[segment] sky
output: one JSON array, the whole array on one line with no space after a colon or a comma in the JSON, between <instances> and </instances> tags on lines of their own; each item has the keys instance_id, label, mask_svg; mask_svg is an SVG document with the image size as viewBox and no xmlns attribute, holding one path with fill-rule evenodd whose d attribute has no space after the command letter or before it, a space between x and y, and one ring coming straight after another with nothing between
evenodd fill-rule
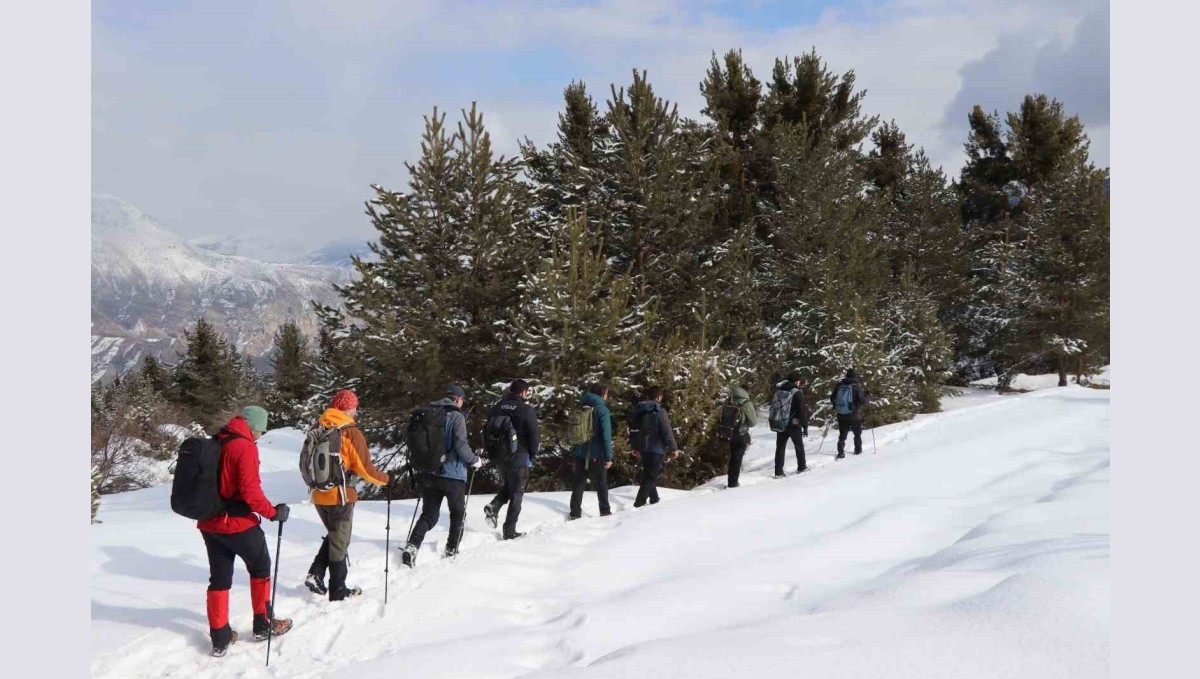
<instances>
[{"instance_id":1,"label":"sky","mask_svg":"<svg viewBox=\"0 0 1200 679\"><path fill-rule=\"evenodd\" d=\"M461 0L339 0L281 3L250 0L94 0L92 7L92 190L123 197L184 237L275 237L319 246L339 238L371 238L373 231L362 209L374 182L394 190L406 187L405 161L417 160L423 119L436 106L452 119L476 101L498 151L513 155L523 137L544 145L553 139L564 86L581 79L602 108L612 85L630 83L632 68L645 69L657 94L677 103L682 114L700 119L703 101L698 88L712 54L738 47L760 80L766 80L775 59L815 50L836 73L854 70L867 112L893 121L952 178L963 164L967 114L975 103L1000 113L1016 109L1025 93L1044 93L1057 98L1085 124L1095 164L1109 165L1109 10L1107 1L1024 2L1020 0L872 0L826 1L630 0L473 2Z\"/></svg>"}]
</instances>

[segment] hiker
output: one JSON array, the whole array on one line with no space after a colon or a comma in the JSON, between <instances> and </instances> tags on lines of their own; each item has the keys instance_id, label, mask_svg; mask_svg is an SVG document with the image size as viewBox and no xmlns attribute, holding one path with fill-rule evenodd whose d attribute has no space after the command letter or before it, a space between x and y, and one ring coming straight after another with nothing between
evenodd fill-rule
<instances>
[{"instance_id":1,"label":"hiker","mask_svg":"<svg viewBox=\"0 0 1200 679\"><path fill-rule=\"evenodd\" d=\"M377 469L372 462L366 440L356 423L358 398L352 390L340 390L332 397L330 405L318 419L318 426L327 429L337 429L341 438L339 452L344 482L326 490L315 488L311 490L311 501L327 531L305 579L305 584L311 592L327 596L331 602L362 595L362 588L347 586L346 581L348 570L348 548L351 540L353 516L357 495L355 481L359 478L378 486L386 486L390 481L389 475ZM326 569L329 573L329 586L325 585Z\"/></svg>"},{"instance_id":2,"label":"hiker","mask_svg":"<svg viewBox=\"0 0 1200 679\"><path fill-rule=\"evenodd\" d=\"M493 529L497 527L499 510L508 502L508 507L501 537L506 540L523 537L516 529L533 458L539 454L540 435L536 410L526 402L530 394L529 384L524 379L517 379L510 384L507 392L489 411L485 431L485 448L490 461L499 463L504 486L491 502L484 506L485 519Z\"/></svg>"},{"instance_id":3,"label":"hiker","mask_svg":"<svg viewBox=\"0 0 1200 679\"><path fill-rule=\"evenodd\" d=\"M798 372L794 371L788 374L787 378L776 386L776 391L771 400L769 422L771 429L777 433L775 457L775 479L783 478L786 447L789 440L794 444L798 466L797 474L808 471L805 458L804 439L807 435L809 425L807 409L805 405L803 391L800 387L801 377Z\"/></svg>"},{"instance_id":4,"label":"hiker","mask_svg":"<svg viewBox=\"0 0 1200 679\"><path fill-rule=\"evenodd\" d=\"M870 391L862 387L858 382L854 368L849 368L844 377L831 393L830 399L835 411L839 434L836 459L843 459L846 440L852 430L854 434L854 455L862 454L862 425L861 408L869 403Z\"/></svg>"},{"instance_id":5,"label":"hiker","mask_svg":"<svg viewBox=\"0 0 1200 679\"><path fill-rule=\"evenodd\" d=\"M662 406L664 391L661 387L654 386L647 388L643 396L643 401L636 406L630 416L630 443L632 456L640 458L642 466L642 477L640 487L633 506L637 508L646 504L647 500L652 504L658 503L657 480L662 470L664 455L669 455L671 459L678 457L679 452L667 412Z\"/></svg>"},{"instance_id":6,"label":"hiker","mask_svg":"<svg viewBox=\"0 0 1200 679\"><path fill-rule=\"evenodd\" d=\"M451 523L443 557L452 557L457 553L465 517L467 466L477 470L482 467L483 461L471 449L468 443L465 414L461 410L466 394L461 386L451 385L442 399L430 403L428 407L445 409L444 439L445 443L445 460L438 470L422 479L422 501L425 506L409 537L402 554L402 562L411 568L415 566L417 553L428 530L437 524L443 499L447 502Z\"/></svg>"},{"instance_id":7,"label":"hiker","mask_svg":"<svg viewBox=\"0 0 1200 679\"><path fill-rule=\"evenodd\" d=\"M263 492L259 472L260 461L256 442L267 429L268 414L264 408L254 405L245 407L214 437L221 445L218 493L226 501L224 514L196 523L205 543L210 571L210 578L207 596L207 612L213 656L222 658L238 637L229 624L229 591L232 585L235 556L242 560L249 574L254 639L259 641L285 634L292 628L292 620L275 618L271 600L271 558L268 545L258 515L283 524L288 518L290 508L285 504L272 505Z\"/></svg>"},{"instance_id":8,"label":"hiker","mask_svg":"<svg viewBox=\"0 0 1200 679\"><path fill-rule=\"evenodd\" d=\"M586 442L575 444L572 451L574 459L573 482L568 521L582 517L582 500L589 476L597 495L600 516L609 516L611 512L608 496L607 470L612 466L612 430L611 415L606 403L609 391L607 385L595 382L577 401L579 416L585 416L588 429ZM584 438L582 430L577 440Z\"/></svg>"},{"instance_id":9,"label":"hiker","mask_svg":"<svg viewBox=\"0 0 1200 679\"><path fill-rule=\"evenodd\" d=\"M729 397L723 405L718 416L718 438L730 442L730 455L728 467L727 488L738 488L743 457L751 440L749 431L757 422L757 412L750 400L748 391L743 385L732 389Z\"/></svg>"}]
</instances>

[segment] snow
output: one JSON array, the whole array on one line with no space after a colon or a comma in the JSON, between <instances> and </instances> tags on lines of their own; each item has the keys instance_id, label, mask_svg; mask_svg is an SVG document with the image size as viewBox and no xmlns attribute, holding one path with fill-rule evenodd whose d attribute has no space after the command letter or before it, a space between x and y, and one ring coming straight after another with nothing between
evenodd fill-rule
<instances>
[{"instance_id":1,"label":"snow","mask_svg":"<svg viewBox=\"0 0 1200 679\"><path fill-rule=\"evenodd\" d=\"M270 669L262 667L266 645L240 641L225 659L209 658L204 607L207 568L201 539L187 521L170 513L165 486L105 498L92 531L92 674L98 677L319 677L352 672L354 677L691 677L830 675L840 677L1095 677L1109 673L1109 392L1073 386L1014 395L968 393L947 401L953 409L864 433L865 455L833 461L834 437L809 439L811 473L772 480L774 434L758 426L744 466L742 488L727 490L722 476L691 492L664 490L662 504L632 510L633 487L613 490L614 516L597 518L594 494L584 497L584 520L564 523L568 493L528 494L521 522L526 538L502 543L482 519L483 496L471 497L462 552L454 563L436 557L446 537L447 513L429 535L413 572L392 563L389 605L382 606L385 504L364 502L357 506L350 581L365 587L363 598L335 605L308 593L301 583L323 531L295 470L299 432L273 431L262 440L262 473L269 498L296 504L283 536L277 611L295 620L295 630L275 642ZM232 626L241 633L250 630L248 583L240 564L231 598ZM413 512L412 500L392 503L392 547L399 545ZM273 550L277 525L263 523Z\"/></svg>"},{"instance_id":2,"label":"snow","mask_svg":"<svg viewBox=\"0 0 1200 679\"><path fill-rule=\"evenodd\" d=\"M1058 374L1054 373L1038 375L1031 375L1019 373L1013 379L1009 386L1014 389L1029 391L1058 387ZM1096 375L1085 377L1085 383L1110 385L1110 366L1106 366ZM993 376L971 382L971 385L981 387L997 387L997 377ZM1068 382L1074 384L1075 380L1075 375L1068 375Z\"/></svg>"}]
</instances>

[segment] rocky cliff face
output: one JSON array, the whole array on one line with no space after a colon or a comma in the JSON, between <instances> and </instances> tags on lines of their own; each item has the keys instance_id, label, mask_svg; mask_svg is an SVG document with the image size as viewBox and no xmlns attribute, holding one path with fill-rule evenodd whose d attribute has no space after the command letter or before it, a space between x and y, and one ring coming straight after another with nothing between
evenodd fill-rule
<instances>
[{"instance_id":1,"label":"rocky cliff face","mask_svg":"<svg viewBox=\"0 0 1200 679\"><path fill-rule=\"evenodd\" d=\"M189 244L128 203L110 196L92 196L92 380L109 378L137 366L146 355L151 354L173 364L184 331L203 316L232 339L237 348L264 364L276 331L288 319L296 320L303 332L314 337L318 326L310 303L338 304L338 298L332 284L349 281L350 269L339 266L267 263L247 258L221 254Z\"/></svg>"}]
</instances>

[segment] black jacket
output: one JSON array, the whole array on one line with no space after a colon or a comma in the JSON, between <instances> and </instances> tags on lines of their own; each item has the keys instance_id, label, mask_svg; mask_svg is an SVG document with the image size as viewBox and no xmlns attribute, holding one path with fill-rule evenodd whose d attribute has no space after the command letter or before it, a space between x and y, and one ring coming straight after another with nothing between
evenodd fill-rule
<instances>
[{"instance_id":1,"label":"black jacket","mask_svg":"<svg viewBox=\"0 0 1200 679\"><path fill-rule=\"evenodd\" d=\"M488 413L488 418L499 416L509 416L518 437L518 449L517 454L513 461L514 465L529 466L532 458L538 456L540 445L540 435L536 410L523 399L516 395L507 392L502 399L492 406Z\"/></svg>"},{"instance_id":2,"label":"black jacket","mask_svg":"<svg viewBox=\"0 0 1200 679\"><path fill-rule=\"evenodd\" d=\"M834 387L830 394L830 403L835 403L836 396L838 389L841 385L848 385L852 387L852 398L853 406L852 411L849 415L843 416L839 415L838 417L846 417L852 420L861 421L861 407L868 404L870 395L858 382L856 378L843 378L839 384Z\"/></svg>"},{"instance_id":3,"label":"black jacket","mask_svg":"<svg viewBox=\"0 0 1200 679\"><path fill-rule=\"evenodd\" d=\"M643 414L649 412L655 413L657 425L650 438L650 443L641 453L661 454L676 452L678 448L671 423L666 410L658 401L643 401L636 406L632 412L630 418L631 423L639 422ZM633 440L630 446L637 445Z\"/></svg>"},{"instance_id":4,"label":"black jacket","mask_svg":"<svg viewBox=\"0 0 1200 679\"><path fill-rule=\"evenodd\" d=\"M805 403L805 398L803 390L790 381L786 381L776 385L777 390L790 391L796 391L792 396L791 405L791 414L789 422L789 428L807 429L809 426L808 413ZM794 423L798 420L798 424Z\"/></svg>"}]
</instances>

